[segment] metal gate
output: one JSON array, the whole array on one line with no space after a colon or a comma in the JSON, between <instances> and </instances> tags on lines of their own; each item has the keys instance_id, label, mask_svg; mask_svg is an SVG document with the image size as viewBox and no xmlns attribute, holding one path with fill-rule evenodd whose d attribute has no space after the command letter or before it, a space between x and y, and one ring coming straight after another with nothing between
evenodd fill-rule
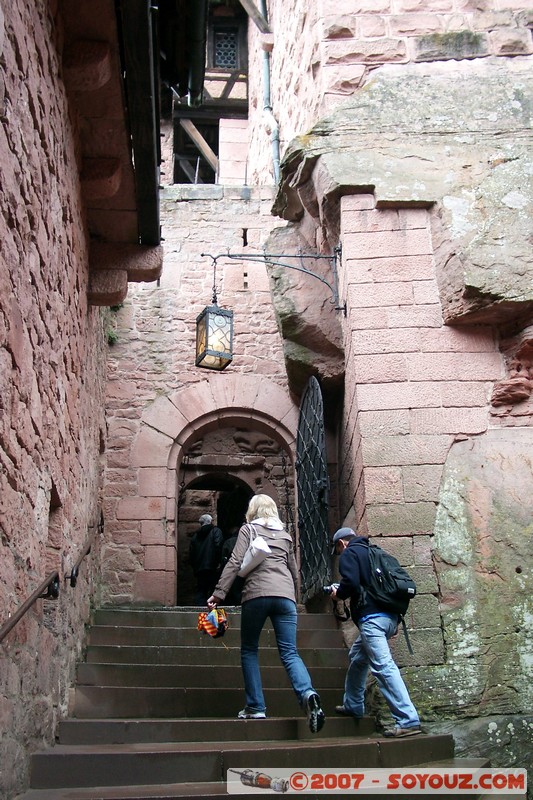
<instances>
[{"instance_id":1,"label":"metal gate","mask_svg":"<svg viewBox=\"0 0 533 800\"><path fill-rule=\"evenodd\" d=\"M302 603L306 602L320 591L323 585L329 581L330 563L328 521L329 491L329 482L327 470L322 393L317 379L313 376L309 380L301 401L297 437L297 458L296 462L298 501L298 520Z\"/></svg>"}]
</instances>

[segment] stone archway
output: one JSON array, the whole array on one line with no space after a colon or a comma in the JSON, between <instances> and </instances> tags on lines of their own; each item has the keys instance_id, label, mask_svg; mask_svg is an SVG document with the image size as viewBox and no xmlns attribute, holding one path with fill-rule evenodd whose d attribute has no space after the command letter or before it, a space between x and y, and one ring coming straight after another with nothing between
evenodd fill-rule
<instances>
[{"instance_id":1,"label":"stone archway","mask_svg":"<svg viewBox=\"0 0 533 800\"><path fill-rule=\"evenodd\" d=\"M268 379L236 374L212 374L201 382L157 399L144 411L139 432L132 449L132 468L137 471L139 494L135 504L136 515L149 533L144 539L144 568L135 573L133 592L136 602L155 602L173 606L176 597L177 553L176 523L179 491L179 468L185 455L197 441L210 432L228 429L243 430L276 443L288 456L291 471L294 464L298 410L286 390Z\"/></svg>"}]
</instances>

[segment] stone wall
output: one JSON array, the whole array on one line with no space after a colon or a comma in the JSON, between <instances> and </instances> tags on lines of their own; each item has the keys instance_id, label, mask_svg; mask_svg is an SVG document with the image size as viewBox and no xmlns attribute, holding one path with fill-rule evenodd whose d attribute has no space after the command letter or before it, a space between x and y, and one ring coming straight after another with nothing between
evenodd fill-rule
<instances>
[{"instance_id":1,"label":"stone wall","mask_svg":"<svg viewBox=\"0 0 533 800\"><path fill-rule=\"evenodd\" d=\"M53 741L57 719L66 713L68 695L89 612L98 544L82 563L76 589L64 581L99 521L100 456L104 427L103 405L106 345L100 311L88 307L86 295L88 279L86 237L80 199L74 137L53 36L54 28L46 2L2 2L0 17L1 100L0 135L0 467L0 624L4 624L53 570L59 571L60 591L58 600L38 600L0 645L0 796L12 797L28 782L28 752Z\"/></svg>"},{"instance_id":2,"label":"stone wall","mask_svg":"<svg viewBox=\"0 0 533 800\"><path fill-rule=\"evenodd\" d=\"M293 436L295 405L286 391L281 338L277 328L265 265L221 258L216 267L217 304L234 310L234 361L225 373L215 373L195 367L195 319L205 306L211 304L214 276L212 259L207 254L257 252L271 229L281 223L270 216L272 190L216 186L177 186L165 188L161 196L163 237L165 241L165 267L158 285L132 286L125 304L114 314L113 331L116 342L110 350L107 393L108 443L105 494L106 529L103 556L104 602L176 602L177 539L175 531L178 469L182 457L204 428L220 425L229 426L252 424L279 431L286 450ZM291 418L286 427L279 424L287 413Z\"/></svg>"},{"instance_id":3,"label":"stone wall","mask_svg":"<svg viewBox=\"0 0 533 800\"><path fill-rule=\"evenodd\" d=\"M273 35L273 48L271 54L271 91L273 114L279 124L282 155L293 136L305 134L318 119L340 104L372 79L374 71L385 65L485 59L490 56L505 58L533 54L533 14L529 0L488 0L482 3L465 0L331 0L310 3L297 0L268 0L269 20ZM272 157L267 117L261 113L264 88L262 81L263 37L251 23L249 87L251 109L250 130L251 139L249 180L253 183L272 180Z\"/></svg>"}]
</instances>

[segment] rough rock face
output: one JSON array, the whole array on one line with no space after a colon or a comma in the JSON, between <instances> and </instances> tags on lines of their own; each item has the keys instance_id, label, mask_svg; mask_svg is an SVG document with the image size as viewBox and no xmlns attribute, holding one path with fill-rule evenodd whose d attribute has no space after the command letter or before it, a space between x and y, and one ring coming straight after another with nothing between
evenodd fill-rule
<instances>
[{"instance_id":1,"label":"rough rock face","mask_svg":"<svg viewBox=\"0 0 533 800\"><path fill-rule=\"evenodd\" d=\"M329 259L306 259L284 258L281 263L287 263L288 267L269 265L269 270L272 297L279 329L282 336L285 362L290 389L300 396L311 374L319 377L325 390L340 388L344 374L344 358L339 321L332 290L321 281L327 281L331 286L334 279ZM272 232L265 247L266 253L318 253L317 247L311 247L299 237L297 229L293 226L276 229ZM314 272L319 278L302 273L301 269Z\"/></svg>"},{"instance_id":2,"label":"rough rock face","mask_svg":"<svg viewBox=\"0 0 533 800\"><path fill-rule=\"evenodd\" d=\"M482 752L493 757L493 764L502 766L503 741L507 760L514 754L516 762L531 769L531 716L524 716L533 705L533 600L530 593L531 577L531 534L533 530L533 430L528 427L500 430L490 430L477 438L455 443L449 454L441 486L434 541L434 559L441 596L441 611L447 659L445 664L428 668L417 674L417 703L427 720L444 717L458 720L457 729L463 731L464 746L460 753ZM491 716L473 722L472 717L484 717L488 710Z\"/></svg>"},{"instance_id":3,"label":"rough rock face","mask_svg":"<svg viewBox=\"0 0 533 800\"><path fill-rule=\"evenodd\" d=\"M505 322L528 318L533 311L532 255L533 169L531 118L533 107L533 83L530 58L498 59L414 65L388 65L375 72L372 79L347 102L317 124L308 135L297 137L289 146L282 165L282 179L273 212L294 222L310 214L332 242L338 233L338 198L343 194L374 190L378 206L434 206L434 245L444 317L447 322Z\"/></svg>"}]
</instances>

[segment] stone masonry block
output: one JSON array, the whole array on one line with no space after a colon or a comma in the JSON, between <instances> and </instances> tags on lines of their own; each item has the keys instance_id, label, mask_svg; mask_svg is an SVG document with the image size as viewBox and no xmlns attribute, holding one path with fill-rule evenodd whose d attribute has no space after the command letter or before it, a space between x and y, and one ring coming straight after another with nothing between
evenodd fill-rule
<instances>
[{"instance_id":1,"label":"stone masonry block","mask_svg":"<svg viewBox=\"0 0 533 800\"><path fill-rule=\"evenodd\" d=\"M503 360L500 353L440 353L437 360L432 353L409 353L405 355L408 368L408 378L413 381L426 380L456 380L462 377L466 380L497 380L503 377L504 373Z\"/></svg>"},{"instance_id":2,"label":"stone masonry block","mask_svg":"<svg viewBox=\"0 0 533 800\"><path fill-rule=\"evenodd\" d=\"M157 467L162 464L166 464L168 453L172 444L171 438L145 425L142 428L132 448L131 455L131 466L153 467Z\"/></svg>"},{"instance_id":3,"label":"stone masonry block","mask_svg":"<svg viewBox=\"0 0 533 800\"><path fill-rule=\"evenodd\" d=\"M434 628L415 629L408 631L413 651L413 656L409 653L405 639L401 630L397 637L391 641L391 649L398 666L403 667L423 665L424 666L443 664L445 660L445 654L442 630L437 624ZM418 600L415 598L414 603Z\"/></svg>"},{"instance_id":4,"label":"stone masonry block","mask_svg":"<svg viewBox=\"0 0 533 800\"><path fill-rule=\"evenodd\" d=\"M472 382L449 381L442 384L441 389L442 405L445 407L455 407L459 408L464 407L485 406L489 400L493 387L493 382Z\"/></svg>"},{"instance_id":5,"label":"stone masonry block","mask_svg":"<svg viewBox=\"0 0 533 800\"><path fill-rule=\"evenodd\" d=\"M440 297L436 281L432 279L433 280L419 281L413 282L412 286L414 303L419 305L436 304L440 302Z\"/></svg>"},{"instance_id":6,"label":"stone masonry block","mask_svg":"<svg viewBox=\"0 0 533 800\"><path fill-rule=\"evenodd\" d=\"M409 409L402 410L386 411L370 411L360 412L358 417L359 427L362 436L367 437L386 435L407 435L410 431Z\"/></svg>"},{"instance_id":7,"label":"stone masonry block","mask_svg":"<svg viewBox=\"0 0 533 800\"><path fill-rule=\"evenodd\" d=\"M411 575L416 584L417 590L417 594L437 594L439 589L436 577L435 571L432 566L415 566L408 569Z\"/></svg>"},{"instance_id":8,"label":"stone masonry block","mask_svg":"<svg viewBox=\"0 0 533 800\"><path fill-rule=\"evenodd\" d=\"M166 605L172 605L176 602L175 579L174 572L158 571L140 571L135 574L134 579L134 595L136 602L142 602Z\"/></svg>"},{"instance_id":9,"label":"stone masonry block","mask_svg":"<svg viewBox=\"0 0 533 800\"><path fill-rule=\"evenodd\" d=\"M149 570L160 570L169 571L174 568L175 548L158 545L151 546L150 545L145 547L144 569Z\"/></svg>"},{"instance_id":10,"label":"stone masonry block","mask_svg":"<svg viewBox=\"0 0 533 800\"><path fill-rule=\"evenodd\" d=\"M497 56L505 56L528 55L533 52L533 44L532 31L525 28L512 28L503 28L489 32L489 40L492 53Z\"/></svg>"},{"instance_id":11,"label":"stone masonry block","mask_svg":"<svg viewBox=\"0 0 533 800\"><path fill-rule=\"evenodd\" d=\"M424 352L440 352L444 351L455 352L494 352L498 349L494 339L494 332L492 328L469 326L461 329L442 326L440 329L427 329L419 331L420 350Z\"/></svg>"},{"instance_id":12,"label":"stone masonry block","mask_svg":"<svg viewBox=\"0 0 533 800\"><path fill-rule=\"evenodd\" d=\"M343 236L343 251L346 257L354 256L358 258L365 258L409 256L426 255L433 252L430 234L426 227L406 230L394 231L380 231L348 233Z\"/></svg>"},{"instance_id":13,"label":"stone masonry block","mask_svg":"<svg viewBox=\"0 0 533 800\"><path fill-rule=\"evenodd\" d=\"M351 2L348 0L323 0L322 5L322 14L326 17L341 15L357 15L371 13L390 13L392 8L391 4L391 0L354 0Z\"/></svg>"},{"instance_id":14,"label":"stone masonry block","mask_svg":"<svg viewBox=\"0 0 533 800\"><path fill-rule=\"evenodd\" d=\"M443 325L442 310L440 304L433 305L425 305L406 307L386 308L388 327L394 328L411 327L432 327L439 328Z\"/></svg>"},{"instance_id":15,"label":"stone masonry block","mask_svg":"<svg viewBox=\"0 0 533 800\"><path fill-rule=\"evenodd\" d=\"M419 465L415 466L404 466L401 468L404 496L405 502L432 501L437 502L439 493L443 469L443 465Z\"/></svg>"},{"instance_id":16,"label":"stone masonry block","mask_svg":"<svg viewBox=\"0 0 533 800\"><path fill-rule=\"evenodd\" d=\"M388 20L390 31L392 35L397 36L423 34L438 32L442 30L442 18L433 13L409 13L405 14L392 15Z\"/></svg>"},{"instance_id":17,"label":"stone masonry block","mask_svg":"<svg viewBox=\"0 0 533 800\"><path fill-rule=\"evenodd\" d=\"M166 536L164 524L161 520L143 520L141 523L141 544L146 545L160 545L164 544L166 540Z\"/></svg>"},{"instance_id":18,"label":"stone masonry block","mask_svg":"<svg viewBox=\"0 0 533 800\"><path fill-rule=\"evenodd\" d=\"M484 405L480 407L472 407L468 408L460 407L449 408L415 409L410 409L411 432L415 434L444 433L456 434L460 433L467 434L476 434L484 432L488 426L488 408Z\"/></svg>"},{"instance_id":19,"label":"stone masonry block","mask_svg":"<svg viewBox=\"0 0 533 800\"><path fill-rule=\"evenodd\" d=\"M382 308L386 306L409 305L413 304L412 284L408 283L364 283L366 284L348 285L348 302L351 308Z\"/></svg>"},{"instance_id":20,"label":"stone masonry block","mask_svg":"<svg viewBox=\"0 0 533 800\"><path fill-rule=\"evenodd\" d=\"M326 41L323 46L324 56L324 63L328 64L349 63L360 63L373 64L397 62L405 61L407 54L406 43L402 38L381 37L374 39L340 39Z\"/></svg>"},{"instance_id":21,"label":"stone masonry block","mask_svg":"<svg viewBox=\"0 0 533 800\"><path fill-rule=\"evenodd\" d=\"M358 388L358 403L360 411L371 411L433 407L441 407L441 393L438 385L430 382L422 382L420 383L390 384L372 384L364 385Z\"/></svg>"},{"instance_id":22,"label":"stone masonry block","mask_svg":"<svg viewBox=\"0 0 533 800\"><path fill-rule=\"evenodd\" d=\"M385 37L387 33L387 21L385 17L376 15L362 15L357 19L358 31L358 36L363 39L382 37Z\"/></svg>"},{"instance_id":23,"label":"stone masonry block","mask_svg":"<svg viewBox=\"0 0 533 800\"><path fill-rule=\"evenodd\" d=\"M137 498L134 497L130 498L124 498L118 503L116 513L117 519L129 519L140 520L161 519L165 517L166 501L164 497Z\"/></svg>"},{"instance_id":24,"label":"stone masonry block","mask_svg":"<svg viewBox=\"0 0 533 800\"><path fill-rule=\"evenodd\" d=\"M413 49L413 58L414 62L432 61L457 60L477 58L489 55L490 51L490 42L487 34L467 30L429 34L410 38L410 44Z\"/></svg>"},{"instance_id":25,"label":"stone masonry block","mask_svg":"<svg viewBox=\"0 0 533 800\"><path fill-rule=\"evenodd\" d=\"M393 354L365 355L354 356L351 360L359 384L394 382L398 383L407 380L407 371L404 354L400 353Z\"/></svg>"},{"instance_id":26,"label":"stone masonry block","mask_svg":"<svg viewBox=\"0 0 533 800\"><path fill-rule=\"evenodd\" d=\"M187 419L176 406L169 397L163 396L154 401L151 405L147 407L143 413L143 422L147 425L173 439L177 437L181 431L188 423Z\"/></svg>"},{"instance_id":27,"label":"stone masonry block","mask_svg":"<svg viewBox=\"0 0 533 800\"><path fill-rule=\"evenodd\" d=\"M413 256L407 257L399 256L387 258L372 259L370 262L370 269L373 280L377 282L388 282L403 281L434 280L435 274L433 259L429 253L425 255Z\"/></svg>"},{"instance_id":28,"label":"stone masonry block","mask_svg":"<svg viewBox=\"0 0 533 800\"><path fill-rule=\"evenodd\" d=\"M160 496L166 496L167 490L167 483L169 475L166 467L151 467L139 469L138 476L138 494L143 497Z\"/></svg>"},{"instance_id":29,"label":"stone masonry block","mask_svg":"<svg viewBox=\"0 0 533 800\"><path fill-rule=\"evenodd\" d=\"M371 505L367 505L367 516L370 536L380 535L385 537L418 534L429 534L433 531L436 513L436 504L429 502L410 503Z\"/></svg>"},{"instance_id":30,"label":"stone masonry block","mask_svg":"<svg viewBox=\"0 0 533 800\"><path fill-rule=\"evenodd\" d=\"M405 328L398 330L370 330L365 332L364 337L358 332L352 334L352 350L355 355L384 355L394 353L418 352L420 349L420 333L418 329L411 329Z\"/></svg>"},{"instance_id":31,"label":"stone masonry block","mask_svg":"<svg viewBox=\"0 0 533 800\"><path fill-rule=\"evenodd\" d=\"M453 437L449 435L413 435L411 436L381 436L363 439L362 445L363 449L363 458L365 467L384 466L400 466L432 464L444 464L450 447L453 441Z\"/></svg>"},{"instance_id":32,"label":"stone masonry block","mask_svg":"<svg viewBox=\"0 0 533 800\"><path fill-rule=\"evenodd\" d=\"M373 194L350 194L341 197L341 230L343 234L350 231L349 222L354 218L350 216L350 212L356 212L364 210L375 209L375 198ZM348 229L343 228L348 223Z\"/></svg>"},{"instance_id":33,"label":"stone masonry block","mask_svg":"<svg viewBox=\"0 0 533 800\"><path fill-rule=\"evenodd\" d=\"M366 497L367 503L389 503L387 502L400 503L403 501L402 474L400 467L385 467L383 468L366 468L364 475Z\"/></svg>"}]
</instances>

